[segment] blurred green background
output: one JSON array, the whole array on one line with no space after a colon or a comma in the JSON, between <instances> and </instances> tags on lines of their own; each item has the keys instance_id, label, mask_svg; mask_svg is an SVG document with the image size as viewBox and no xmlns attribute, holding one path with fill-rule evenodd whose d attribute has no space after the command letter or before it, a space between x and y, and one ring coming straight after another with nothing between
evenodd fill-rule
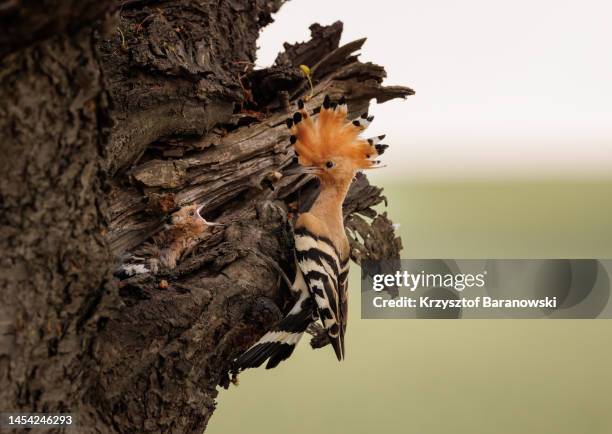
<instances>
[{"instance_id":1,"label":"blurred green background","mask_svg":"<svg viewBox=\"0 0 612 434\"><path fill-rule=\"evenodd\" d=\"M363 433L472 434L483 433L612 434L612 414L609 410L612 380L612 324L606 320L360 320L359 269L354 266L350 279L351 306L347 342L347 359L339 364L330 348L312 351L305 337L293 357L273 370L249 370L240 375L240 386L220 391L219 406L209 423L207 434L269 434L284 433L359 434ZM388 213L400 226L405 258L612 258L612 182L496 182L410 183L394 185L387 180L379 180L389 199Z\"/></svg>"}]
</instances>

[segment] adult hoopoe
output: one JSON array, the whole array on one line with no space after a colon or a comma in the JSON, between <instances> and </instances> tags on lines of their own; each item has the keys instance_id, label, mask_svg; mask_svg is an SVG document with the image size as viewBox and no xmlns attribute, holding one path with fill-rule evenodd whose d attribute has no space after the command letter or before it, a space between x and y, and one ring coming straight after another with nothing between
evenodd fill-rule
<instances>
[{"instance_id":1,"label":"adult hoopoe","mask_svg":"<svg viewBox=\"0 0 612 434\"><path fill-rule=\"evenodd\" d=\"M349 266L349 245L344 228L342 206L352 180L358 171L374 167L379 162L374 159L388 147L379 143L385 136L380 136L366 140L359 137L360 132L364 130L374 118L365 114L355 120L347 120L347 106L343 97L336 105L326 96L317 118L313 119L304 109L303 101L298 102L299 111L286 121L292 134L290 139L299 157L300 166L297 172L317 175L320 181L320 193L309 211L299 215L294 230L295 246L296 275L291 289L297 298L293 307L283 319L234 362L234 370L239 370L259 366L269 358L266 369L275 367L290 356L309 324L320 318L338 359L344 359L344 337L347 325L348 299L347 281Z\"/></svg>"}]
</instances>

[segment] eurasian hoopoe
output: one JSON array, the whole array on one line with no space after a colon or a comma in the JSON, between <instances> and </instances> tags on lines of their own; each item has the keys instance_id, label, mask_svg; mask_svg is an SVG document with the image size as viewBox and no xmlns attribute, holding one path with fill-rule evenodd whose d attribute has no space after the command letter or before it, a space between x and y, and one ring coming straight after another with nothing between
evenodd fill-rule
<instances>
[{"instance_id":1,"label":"eurasian hoopoe","mask_svg":"<svg viewBox=\"0 0 612 434\"><path fill-rule=\"evenodd\" d=\"M286 121L292 133L290 138L301 166L296 172L316 175L320 181L320 193L309 211L299 215L294 229L296 274L291 290L298 299L287 315L248 350L234 361L235 371L257 366L269 359L266 368L270 369L289 357L309 324L320 318L338 359L344 359L344 337L347 325L348 297L349 244L345 233L342 210L344 200L356 172L373 167L379 162L375 160L388 146L380 143L384 136L364 140L358 136L374 119L366 114L355 120L347 120L347 106L343 97L336 105L326 96L317 118L313 119L304 109L303 101L298 102L299 111Z\"/></svg>"},{"instance_id":2,"label":"eurasian hoopoe","mask_svg":"<svg viewBox=\"0 0 612 434\"><path fill-rule=\"evenodd\" d=\"M137 274L142 274L151 272L156 273L160 265L167 269L175 269L178 260L184 252L196 246L208 233L211 226L216 226L222 224L208 221L201 215L202 207L195 204L181 207L169 217L166 229L154 238L154 244L161 247L155 250L156 254L142 262L136 262L137 257L132 257L129 263L123 263L115 275L122 279Z\"/></svg>"}]
</instances>

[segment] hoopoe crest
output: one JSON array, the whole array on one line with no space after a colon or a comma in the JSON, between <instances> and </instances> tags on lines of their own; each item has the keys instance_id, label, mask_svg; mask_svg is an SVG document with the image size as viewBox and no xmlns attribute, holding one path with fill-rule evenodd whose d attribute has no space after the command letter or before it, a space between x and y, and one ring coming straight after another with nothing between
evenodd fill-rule
<instances>
[{"instance_id":1,"label":"hoopoe crest","mask_svg":"<svg viewBox=\"0 0 612 434\"><path fill-rule=\"evenodd\" d=\"M384 135L367 139L360 138L360 133L368 127L374 117L364 113L360 118L353 120L347 120L348 107L343 97L338 103L331 103L329 97L326 96L317 118L313 119L304 109L304 102L298 101L299 111L294 114L292 118L287 119L287 124L291 131L292 135L290 139L299 158L300 165L310 169L323 180L338 181L346 175L354 176L356 171L373 168L380 162L375 158L382 154L388 146L380 143ZM338 166L342 166L342 170L326 175Z\"/></svg>"}]
</instances>

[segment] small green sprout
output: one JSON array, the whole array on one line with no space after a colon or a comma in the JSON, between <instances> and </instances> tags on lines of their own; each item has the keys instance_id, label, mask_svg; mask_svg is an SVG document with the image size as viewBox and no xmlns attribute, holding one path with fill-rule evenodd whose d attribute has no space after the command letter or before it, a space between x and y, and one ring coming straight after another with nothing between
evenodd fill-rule
<instances>
[{"instance_id":1,"label":"small green sprout","mask_svg":"<svg viewBox=\"0 0 612 434\"><path fill-rule=\"evenodd\" d=\"M311 91L309 96L304 99L308 100L312 98L314 94L314 87L312 81L311 69L306 65L303 64L299 66L299 67L304 76L307 78L310 87L310 91Z\"/></svg>"}]
</instances>

